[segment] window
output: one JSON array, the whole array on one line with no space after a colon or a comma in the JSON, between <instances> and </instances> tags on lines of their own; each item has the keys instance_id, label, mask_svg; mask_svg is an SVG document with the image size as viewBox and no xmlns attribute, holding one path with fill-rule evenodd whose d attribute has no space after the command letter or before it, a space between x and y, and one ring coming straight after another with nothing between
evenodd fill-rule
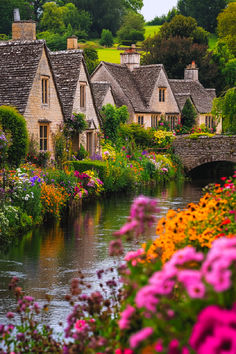
<instances>
[{"instance_id":1,"label":"window","mask_svg":"<svg viewBox=\"0 0 236 354\"><path fill-rule=\"evenodd\" d=\"M47 78L42 78L41 82L42 84L42 104L48 104L49 102L49 79Z\"/></svg>"},{"instance_id":2,"label":"window","mask_svg":"<svg viewBox=\"0 0 236 354\"><path fill-rule=\"evenodd\" d=\"M84 108L85 106L86 98L85 94L86 86L85 84L81 84L80 87L80 107Z\"/></svg>"},{"instance_id":3,"label":"window","mask_svg":"<svg viewBox=\"0 0 236 354\"><path fill-rule=\"evenodd\" d=\"M212 116L205 116L205 126L210 129L213 129L214 127L214 121Z\"/></svg>"},{"instance_id":4,"label":"window","mask_svg":"<svg viewBox=\"0 0 236 354\"><path fill-rule=\"evenodd\" d=\"M138 116L138 124L143 125L144 123L144 117L142 116Z\"/></svg>"},{"instance_id":5,"label":"window","mask_svg":"<svg viewBox=\"0 0 236 354\"><path fill-rule=\"evenodd\" d=\"M40 150L43 151L47 151L48 149L48 133L49 129L47 128L49 128L48 124L40 124L39 128L40 130Z\"/></svg>"},{"instance_id":6,"label":"window","mask_svg":"<svg viewBox=\"0 0 236 354\"><path fill-rule=\"evenodd\" d=\"M156 129L158 126L158 117L159 119L158 115L152 115L151 118L151 127Z\"/></svg>"},{"instance_id":7,"label":"window","mask_svg":"<svg viewBox=\"0 0 236 354\"><path fill-rule=\"evenodd\" d=\"M159 88L159 102L165 102L165 93L166 89L164 88Z\"/></svg>"},{"instance_id":8,"label":"window","mask_svg":"<svg viewBox=\"0 0 236 354\"><path fill-rule=\"evenodd\" d=\"M168 116L168 122L171 130L174 130L176 126L178 123L178 117L176 116Z\"/></svg>"}]
</instances>

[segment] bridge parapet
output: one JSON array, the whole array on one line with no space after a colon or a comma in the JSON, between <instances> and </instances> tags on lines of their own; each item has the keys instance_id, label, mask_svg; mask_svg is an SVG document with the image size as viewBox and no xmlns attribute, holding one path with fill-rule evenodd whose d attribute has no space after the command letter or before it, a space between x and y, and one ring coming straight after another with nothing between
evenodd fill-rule
<instances>
[{"instance_id":1,"label":"bridge parapet","mask_svg":"<svg viewBox=\"0 0 236 354\"><path fill-rule=\"evenodd\" d=\"M221 161L236 162L236 136L216 135L210 138L206 136L199 137L196 139L191 139L186 136L178 136L173 143L174 150L175 154L179 156L187 172L197 167L206 163Z\"/></svg>"}]
</instances>

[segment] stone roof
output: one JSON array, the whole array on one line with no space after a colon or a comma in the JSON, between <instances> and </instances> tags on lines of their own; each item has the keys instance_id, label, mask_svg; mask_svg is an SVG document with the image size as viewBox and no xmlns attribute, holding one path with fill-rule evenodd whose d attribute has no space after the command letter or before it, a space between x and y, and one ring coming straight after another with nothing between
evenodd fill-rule
<instances>
[{"instance_id":1,"label":"stone roof","mask_svg":"<svg viewBox=\"0 0 236 354\"><path fill-rule=\"evenodd\" d=\"M148 107L152 95L158 78L160 73L161 69L163 69L163 65L161 64L153 64L155 65L150 65L140 66L139 68L135 68L132 73L135 81L144 101L146 107Z\"/></svg>"},{"instance_id":2,"label":"stone roof","mask_svg":"<svg viewBox=\"0 0 236 354\"><path fill-rule=\"evenodd\" d=\"M50 52L50 57L59 93L60 98L62 103L65 119L71 118L76 89L79 78L81 65L83 60L83 55L81 50L64 50L66 51Z\"/></svg>"},{"instance_id":3,"label":"stone roof","mask_svg":"<svg viewBox=\"0 0 236 354\"><path fill-rule=\"evenodd\" d=\"M43 48L47 50L44 40L38 40L30 41L16 41L0 42L0 104L15 106L21 114L24 114L30 92L40 59L42 55Z\"/></svg>"},{"instance_id":4,"label":"stone roof","mask_svg":"<svg viewBox=\"0 0 236 354\"><path fill-rule=\"evenodd\" d=\"M212 102L213 98L212 91L205 89L199 81L189 80L180 80L170 79L169 82L173 92L179 105L179 107L182 111L183 106L185 103L187 98L191 97L191 99L196 108L199 113L207 113L211 112L212 106Z\"/></svg>"},{"instance_id":5,"label":"stone roof","mask_svg":"<svg viewBox=\"0 0 236 354\"><path fill-rule=\"evenodd\" d=\"M92 84L93 94L94 92L95 103L98 110L99 111L102 109L103 103L106 95L111 86L110 83L106 82L101 82L101 81L99 82L93 82Z\"/></svg>"},{"instance_id":6,"label":"stone roof","mask_svg":"<svg viewBox=\"0 0 236 354\"><path fill-rule=\"evenodd\" d=\"M146 106L145 101L140 90L139 91L140 84L139 86L136 79L136 75L131 72L126 65L107 63L109 62L102 62L102 63L115 80L122 90L119 92L113 89L113 93L115 101L118 106L126 104L127 99L131 105L136 112L147 112L148 110Z\"/></svg>"}]
</instances>

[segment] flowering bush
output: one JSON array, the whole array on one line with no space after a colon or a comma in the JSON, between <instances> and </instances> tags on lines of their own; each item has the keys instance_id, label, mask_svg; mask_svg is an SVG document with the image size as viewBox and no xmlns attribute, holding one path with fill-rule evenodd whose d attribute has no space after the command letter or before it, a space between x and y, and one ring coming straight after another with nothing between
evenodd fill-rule
<instances>
[{"instance_id":1,"label":"flowering bush","mask_svg":"<svg viewBox=\"0 0 236 354\"><path fill-rule=\"evenodd\" d=\"M157 147L162 148L169 148L171 144L175 138L175 137L174 133L170 131L158 130L154 132L154 140L157 146Z\"/></svg>"},{"instance_id":2,"label":"flowering bush","mask_svg":"<svg viewBox=\"0 0 236 354\"><path fill-rule=\"evenodd\" d=\"M76 134L80 134L87 128L87 124L85 115L82 113L73 113L71 117L66 120L64 128L65 135L71 137Z\"/></svg>"},{"instance_id":3,"label":"flowering bush","mask_svg":"<svg viewBox=\"0 0 236 354\"><path fill-rule=\"evenodd\" d=\"M163 262L169 259L175 251L187 245L192 245L199 249L211 247L214 240L221 236L232 237L236 232L236 225L235 221L236 213L236 171L232 179L226 179L225 183L222 187L218 184L209 187L207 191L198 204L190 203L187 209L180 211L169 210L166 216L159 220L156 230L158 236L149 249L148 254L151 258L161 256Z\"/></svg>"},{"instance_id":4,"label":"flowering bush","mask_svg":"<svg viewBox=\"0 0 236 354\"><path fill-rule=\"evenodd\" d=\"M66 190L62 187L57 185L51 184L47 185L46 183L42 183L41 190L41 197L42 209L43 215L45 219L57 219L59 220L61 216L61 213L66 204L66 201L68 197Z\"/></svg>"},{"instance_id":5,"label":"flowering bush","mask_svg":"<svg viewBox=\"0 0 236 354\"><path fill-rule=\"evenodd\" d=\"M181 354L199 353L197 354L236 353L236 307L235 303L236 289L235 285L236 273L236 235L229 238L220 236L212 242L211 248L202 249L199 244L197 249L190 244L186 247L176 250L164 264L160 258L149 258L149 245L126 254L124 258L125 262L119 266L119 276L112 267L109 271L111 278L107 280L108 271L100 270L97 274L104 293L97 291L90 293L81 274L71 282L70 294L65 297L74 308L68 317L63 339L56 340L51 328L38 322L35 314L39 315L39 307L30 296L25 296L17 284L18 280L14 278L10 285L18 300L17 311L20 315L21 326L14 324L14 313L7 313L9 324L0 325L0 340L5 351L26 352L42 352L46 351L65 354L74 352L79 353L152 354L156 353ZM110 255L123 255L122 237L138 239L155 221L155 216L158 212L157 201L140 195L133 203L127 222L115 235L115 239L110 246ZM227 180L223 187L215 186L201 204L202 208L217 196L218 201L223 195L235 207L235 194L234 182ZM235 231L235 208L229 214L234 218L229 222L223 223L223 228L229 224L230 232ZM224 209L225 203L207 207L212 211ZM100 280L106 274L105 288ZM173 220L166 218L166 225L171 224ZM185 226L184 220L180 219L179 224ZM110 295L106 296L107 288L110 288ZM190 215L196 210L188 210ZM199 217L199 227L203 223ZM85 172L82 179L87 179Z\"/></svg>"}]
</instances>

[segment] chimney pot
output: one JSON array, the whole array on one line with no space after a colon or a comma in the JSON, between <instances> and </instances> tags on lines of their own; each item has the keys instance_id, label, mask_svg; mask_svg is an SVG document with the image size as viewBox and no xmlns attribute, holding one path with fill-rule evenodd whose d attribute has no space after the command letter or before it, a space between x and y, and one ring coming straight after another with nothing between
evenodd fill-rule
<instances>
[{"instance_id":1,"label":"chimney pot","mask_svg":"<svg viewBox=\"0 0 236 354\"><path fill-rule=\"evenodd\" d=\"M78 39L77 37L73 35L73 36L67 38L67 50L71 50L78 49Z\"/></svg>"},{"instance_id":2,"label":"chimney pot","mask_svg":"<svg viewBox=\"0 0 236 354\"><path fill-rule=\"evenodd\" d=\"M13 11L14 22L20 21L20 13L19 8L15 8Z\"/></svg>"}]
</instances>

